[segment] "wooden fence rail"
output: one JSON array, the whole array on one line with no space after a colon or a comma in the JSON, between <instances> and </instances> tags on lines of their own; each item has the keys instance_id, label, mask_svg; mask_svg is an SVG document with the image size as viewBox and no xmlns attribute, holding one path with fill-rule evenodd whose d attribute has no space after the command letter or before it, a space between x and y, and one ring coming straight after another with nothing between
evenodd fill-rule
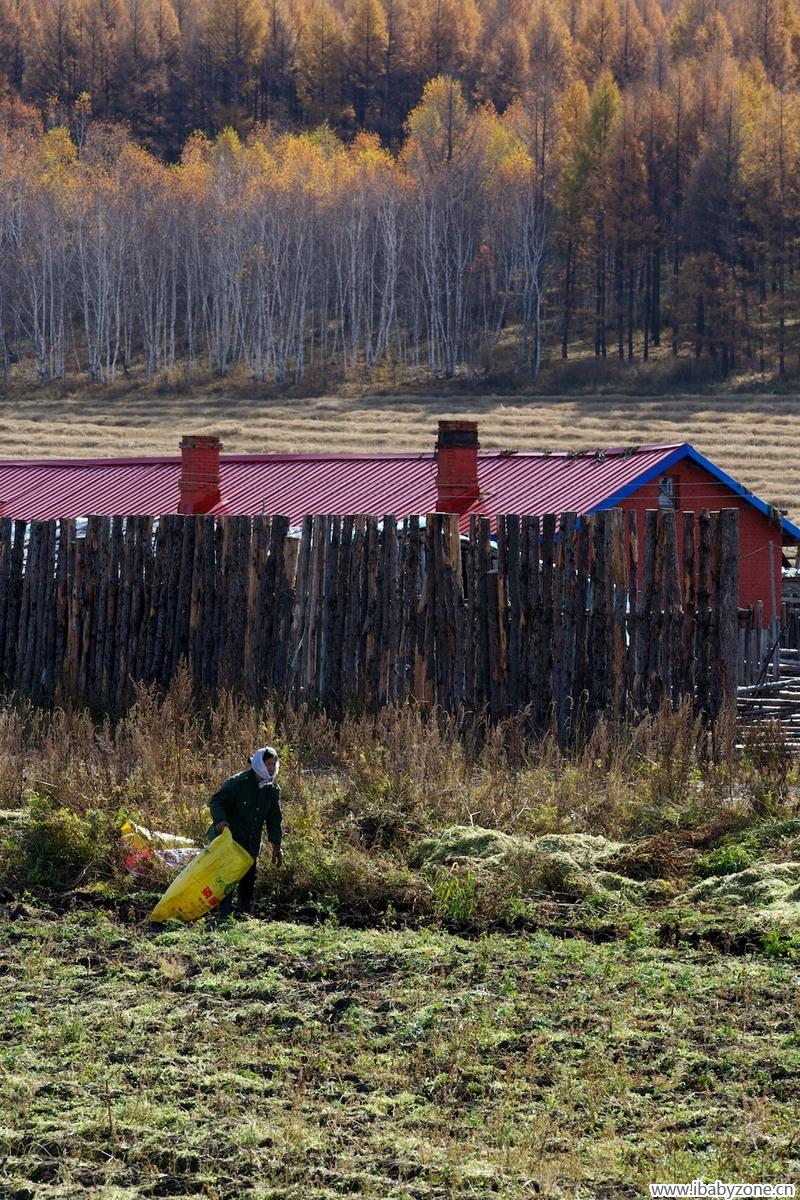
<instances>
[{"instance_id":1,"label":"wooden fence rail","mask_svg":"<svg viewBox=\"0 0 800 1200\"><path fill-rule=\"evenodd\" d=\"M619 722L689 698L713 718L735 695L738 659L738 512L713 513L648 512L640 529L634 515L613 509L579 521L573 512L540 517L500 515L493 534L488 518L473 517L467 537L460 537L457 518L443 514L402 519L361 515L305 517L298 532L285 516L89 517L84 523L0 521L0 675L4 686L43 702L73 698L120 712L138 680L167 685L184 661L198 690L231 687L255 695L273 691L338 714L350 705L372 710L411 698L458 714L485 710L493 720L527 710L533 732L554 725L566 743L602 715Z\"/></svg>"}]
</instances>

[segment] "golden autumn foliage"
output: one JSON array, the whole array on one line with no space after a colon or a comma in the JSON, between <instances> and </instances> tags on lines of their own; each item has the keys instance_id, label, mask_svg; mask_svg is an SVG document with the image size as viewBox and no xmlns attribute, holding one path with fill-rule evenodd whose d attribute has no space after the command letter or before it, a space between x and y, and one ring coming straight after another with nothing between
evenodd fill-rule
<instances>
[{"instance_id":1,"label":"golden autumn foliage","mask_svg":"<svg viewBox=\"0 0 800 1200\"><path fill-rule=\"evenodd\" d=\"M185 366L281 383L375 372L521 376L554 359L593 356L644 364L654 357L693 360L712 375L743 371L786 376L800 371L800 8L797 0L288 0L54 0L35 10L24 0L0 0L0 347L4 377L29 369L45 380L78 368L103 381L141 361L149 374Z\"/></svg>"}]
</instances>

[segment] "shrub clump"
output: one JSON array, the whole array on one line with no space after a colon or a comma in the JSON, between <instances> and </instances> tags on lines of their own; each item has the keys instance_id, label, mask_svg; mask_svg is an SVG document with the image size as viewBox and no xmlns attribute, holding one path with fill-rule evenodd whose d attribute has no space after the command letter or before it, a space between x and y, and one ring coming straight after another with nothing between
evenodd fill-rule
<instances>
[{"instance_id":1,"label":"shrub clump","mask_svg":"<svg viewBox=\"0 0 800 1200\"><path fill-rule=\"evenodd\" d=\"M81 812L61 806L55 806L49 796L34 792L29 798L27 819L20 821L5 842L2 849L5 876L15 883L59 889L73 887L89 875L94 878L113 874L114 847L117 837L117 822L112 814L94 808Z\"/></svg>"},{"instance_id":2,"label":"shrub clump","mask_svg":"<svg viewBox=\"0 0 800 1200\"><path fill-rule=\"evenodd\" d=\"M703 878L725 876L741 872L751 865L752 857L746 846L735 843L730 843L719 847L698 858L695 865L696 873Z\"/></svg>"}]
</instances>

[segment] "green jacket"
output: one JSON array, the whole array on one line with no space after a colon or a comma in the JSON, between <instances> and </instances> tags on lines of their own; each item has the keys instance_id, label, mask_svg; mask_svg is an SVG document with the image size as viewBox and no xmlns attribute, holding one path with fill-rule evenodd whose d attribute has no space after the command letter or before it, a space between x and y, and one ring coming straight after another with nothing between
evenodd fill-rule
<instances>
[{"instance_id":1,"label":"green jacket","mask_svg":"<svg viewBox=\"0 0 800 1200\"><path fill-rule=\"evenodd\" d=\"M275 846L280 846L282 834L282 818L280 804L280 787L276 782L259 789L257 776L251 767L228 779L209 801L213 825L225 820L229 823L233 839L242 846L256 859L259 852L263 828L266 823L268 840Z\"/></svg>"}]
</instances>

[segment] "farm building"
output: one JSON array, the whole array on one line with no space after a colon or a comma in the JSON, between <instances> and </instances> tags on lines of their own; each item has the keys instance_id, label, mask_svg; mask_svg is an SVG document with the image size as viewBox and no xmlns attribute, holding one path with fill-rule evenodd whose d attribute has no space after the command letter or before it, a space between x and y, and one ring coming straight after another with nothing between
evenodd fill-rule
<instances>
[{"instance_id":1,"label":"farm building","mask_svg":"<svg viewBox=\"0 0 800 1200\"><path fill-rule=\"evenodd\" d=\"M686 443L635 446L586 452L536 453L480 451L477 422L441 420L436 445L430 452L391 454L222 454L218 437L185 436L179 457L62 460L0 461L0 516L30 520L102 515L283 513L296 523L304 514L390 513L397 516L438 511L459 513L462 530L469 529L470 516L509 513L537 515L573 511L581 517L614 506L640 514L657 507L696 512L733 507L740 509L740 604L745 606L762 602L766 622L779 610L784 547L800 545L800 529Z\"/></svg>"}]
</instances>

